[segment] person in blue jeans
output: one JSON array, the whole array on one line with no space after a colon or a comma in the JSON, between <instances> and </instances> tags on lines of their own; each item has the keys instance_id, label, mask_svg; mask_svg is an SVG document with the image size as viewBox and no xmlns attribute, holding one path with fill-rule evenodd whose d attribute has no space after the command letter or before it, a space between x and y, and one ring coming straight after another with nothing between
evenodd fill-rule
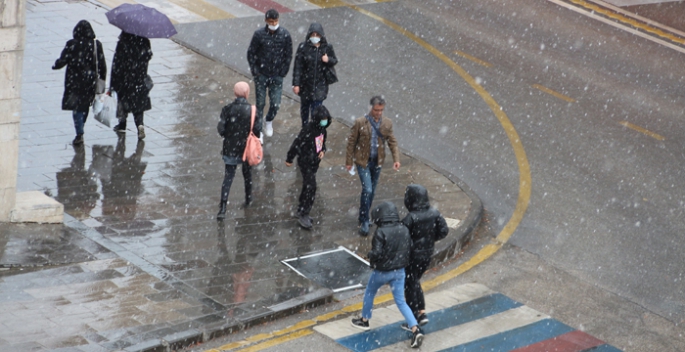
<instances>
[{"instance_id":1,"label":"person in blue jeans","mask_svg":"<svg viewBox=\"0 0 685 352\"><path fill-rule=\"evenodd\" d=\"M397 208L393 203L386 201L374 208L372 214L373 220L377 227L372 242L372 248L368 255L372 272L365 291L361 316L352 319L351 323L355 327L366 331L370 330L369 321L372 316L373 301L379 288L386 284L390 285L394 300L412 333L410 346L417 349L421 346L424 336L411 309L405 301L404 292L405 268L410 262L412 243L409 231L400 220Z\"/></svg>"},{"instance_id":2,"label":"person in blue jeans","mask_svg":"<svg viewBox=\"0 0 685 352\"><path fill-rule=\"evenodd\" d=\"M265 26L255 31L247 52L247 57L251 72L255 83L257 115L255 124L260 132L260 141L261 139L263 113L266 102L267 89L270 103L269 109L264 122L264 135L270 138L273 134L272 122L275 118L280 106L281 100L283 79L288 73L293 54L292 39L288 31L279 24L279 14L277 10L271 9L265 13Z\"/></svg>"},{"instance_id":3,"label":"person in blue jeans","mask_svg":"<svg viewBox=\"0 0 685 352\"><path fill-rule=\"evenodd\" d=\"M378 181L385 158L385 143L389 146L393 160L393 169L398 172L401 165L398 144L393 132L392 121L383 115L386 102L381 96L374 96L370 101L371 111L364 116L357 119L351 129L346 150L346 168L349 172L355 163L362 186L362 191L360 199L359 218L359 233L363 236L367 236L369 232L369 214Z\"/></svg>"}]
</instances>

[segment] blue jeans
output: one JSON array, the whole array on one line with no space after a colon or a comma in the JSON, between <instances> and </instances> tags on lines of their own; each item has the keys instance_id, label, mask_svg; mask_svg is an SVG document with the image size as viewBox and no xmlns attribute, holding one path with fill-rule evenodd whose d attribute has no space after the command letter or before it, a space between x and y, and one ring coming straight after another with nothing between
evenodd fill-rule
<instances>
[{"instance_id":1,"label":"blue jeans","mask_svg":"<svg viewBox=\"0 0 685 352\"><path fill-rule=\"evenodd\" d=\"M72 114L75 130L77 135L83 135L84 133L84 126L88 116L89 111L87 109L85 112L79 111L73 111Z\"/></svg>"},{"instance_id":2,"label":"blue jeans","mask_svg":"<svg viewBox=\"0 0 685 352\"><path fill-rule=\"evenodd\" d=\"M324 104L322 100L312 100L301 98L301 105L300 110L303 128L308 123L310 114L313 110L315 108Z\"/></svg>"},{"instance_id":3,"label":"blue jeans","mask_svg":"<svg viewBox=\"0 0 685 352\"><path fill-rule=\"evenodd\" d=\"M357 170L362 186L362 191L360 200L359 217L358 219L360 223L369 222L370 218L369 213L374 197L375 191L381 171L381 167L376 165L376 161L369 161L366 168L357 165Z\"/></svg>"},{"instance_id":4,"label":"blue jeans","mask_svg":"<svg viewBox=\"0 0 685 352\"><path fill-rule=\"evenodd\" d=\"M395 303L407 322L409 327L417 326L417 321L408 305L405 301L404 294L404 290L405 272L403 267L392 271L382 271L374 270L369 279L365 292L363 300L362 317L367 320L370 320L372 316L373 301L379 288L386 284L390 285Z\"/></svg>"},{"instance_id":5,"label":"blue jeans","mask_svg":"<svg viewBox=\"0 0 685 352\"><path fill-rule=\"evenodd\" d=\"M255 86L257 116L255 123L261 132L262 124L263 112L266 102L267 88L270 102L269 110L266 116L266 121L269 122L273 121L280 107L282 93L283 77L278 76L268 77L263 75L259 75L254 78Z\"/></svg>"}]
</instances>

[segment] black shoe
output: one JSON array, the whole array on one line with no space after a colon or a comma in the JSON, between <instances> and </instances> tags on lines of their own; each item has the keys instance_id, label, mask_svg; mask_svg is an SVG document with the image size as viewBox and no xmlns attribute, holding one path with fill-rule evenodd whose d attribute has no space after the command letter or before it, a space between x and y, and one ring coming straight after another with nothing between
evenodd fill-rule
<instances>
[{"instance_id":1,"label":"black shoe","mask_svg":"<svg viewBox=\"0 0 685 352\"><path fill-rule=\"evenodd\" d=\"M225 219L226 215L226 202L221 201L223 202L220 203L220 208L218 213L217 215L217 219L220 220L221 220Z\"/></svg>"},{"instance_id":2,"label":"black shoe","mask_svg":"<svg viewBox=\"0 0 685 352\"><path fill-rule=\"evenodd\" d=\"M122 126L119 124L112 129L117 133L122 134L126 133L126 127Z\"/></svg>"},{"instance_id":3,"label":"black shoe","mask_svg":"<svg viewBox=\"0 0 685 352\"><path fill-rule=\"evenodd\" d=\"M424 313L422 313L418 316L417 321L420 326L422 326L426 325L429 321L426 314Z\"/></svg>"},{"instance_id":4,"label":"black shoe","mask_svg":"<svg viewBox=\"0 0 685 352\"><path fill-rule=\"evenodd\" d=\"M366 331L370 330L369 323L369 321L364 321L363 318L359 317L360 318L353 318L351 322L353 326L359 329Z\"/></svg>"},{"instance_id":5,"label":"black shoe","mask_svg":"<svg viewBox=\"0 0 685 352\"><path fill-rule=\"evenodd\" d=\"M408 322L407 324L406 322L401 324L400 328L406 331L412 332L411 331L413 330L408 326Z\"/></svg>"},{"instance_id":6,"label":"black shoe","mask_svg":"<svg viewBox=\"0 0 685 352\"><path fill-rule=\"evenodd\" d=\"M83 136L82 134L78 134L80 135L76 135L75 139L72 141L72 145L80 145L84 143Z\"/></svg>"},{"instance_id":7,"label":"black shoe","mask_svg":"<svg viewBox=\"0 0 685 352\"><path fill-rule=\"evenodd\" d=\"M412 347L410 348L418 348L421 346L424 336L420 328L417 327L417 330L413 333L410 346Z\"/></svg>"},{"instance_id":8,"label":"black shoe","mask_svg":"<svg viewBox=\"0 0 685 352\"><path fill-rule=\"evenodd\" d=\"M300 226L306 229L311 229L312 227L312 223L310 219L305 215L300 215L298 218L298 222Z\"/></svg>"}]
</instances>

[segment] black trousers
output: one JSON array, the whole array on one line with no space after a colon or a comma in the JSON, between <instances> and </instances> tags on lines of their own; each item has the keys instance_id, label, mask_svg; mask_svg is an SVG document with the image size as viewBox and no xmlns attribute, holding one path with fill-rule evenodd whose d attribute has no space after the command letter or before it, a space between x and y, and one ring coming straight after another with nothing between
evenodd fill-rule
<instances>
[{"instance_id":1,"label":"black trousers","mask_svg":"<svg viewBox=\"0 0 685 352\"><path fill-rule=\"evenodd\" d=\"M314 203L317 185L316 184L316 171L305 168L300 167L301 172L303 180L302 188L299 199L298 214L303 215L309 215Z\"/></svg>"},{"instance_id":2,"label":"black trousers","mask_svg":"<svg viewBox=\"0 0 685 352\"><path fill-rule=\"evenodd\" d=\"M221 200L222 204L226 203L228 199L229 192L235 176L237 165L225 165L225 173L221 191ZM252 187L251 166L246 162L242 162L242 172L244 179L245 187L245 197L246 203L250 203L252 199L251 193Z\"/></svg>"},{"instance_id":3,"label":"black trousers","mask_svg":"<svg viewBox=\"0 0 685 352\"><path fill-rule=\"evenodd\" d=\"M119 121L119 126L124 129L126 128L127 122L128 111L125 111L119 104L119 107L117 111L117 117ZM136 127L141 126L139 125L144 125L144 113L142 110L141 112L137 112L133 113L134 121Z\"/></svg>"},{"instance_id":4,"label":"black trousers","mask_svg":"<svg viewBox=\"0 0 685 352\"><path fill-rule=\"evenodd\" d=\"M421 310L425 310L425 303L424 294L421 287L420 280L422 276L428 268L432 259L429 256L428 258L415 260L414 258L405 269L405 300L416 317Z\"/></svg>"}]
</instances>

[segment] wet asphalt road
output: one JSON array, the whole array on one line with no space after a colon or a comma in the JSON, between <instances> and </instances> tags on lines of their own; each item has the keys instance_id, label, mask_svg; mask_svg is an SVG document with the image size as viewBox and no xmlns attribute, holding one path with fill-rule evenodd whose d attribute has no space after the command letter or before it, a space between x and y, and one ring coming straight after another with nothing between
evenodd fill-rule
<instances>
[{"instance_id":1,"label":"wet asphalt road","mask_svg":"<svg viewBox=\"0 0 685 352\"><path fill-rule=\"evenodd\" d=\"M684 246L682 241L684 192L680 186L684 158L682 136L683 87L682 54L545 1L532 0L461 2L435 0L431 1L398 1L361 6L366 9L411 31L464 68L497 101L517 131L530 164L532 194L524 217L509 242L541 258L547 263L587 283L627 299L677 324L685 320L682 274ZM327 102L332 111L349 118L365 111L369 95L385 94L401 147L439 165L458 176L476 191L490 215L495 234L499 233L513 215L519 194L519 166L504 130L486 103L451 69L425 49L385 25L348 7L284 14L281 22L299 42L308 23L320 20L340 60L337 70L342 82L333 88ZM262 23L250 18L179 25L179 40L225 63L247 70L244 50L253 30ZM623 126L624 121L663 136L663 141ZM566 101L533 87L537 84L558 92L574 102ZM480 64L456 54L456 50L478 59Z\"/></svg>"}]
</instances>

